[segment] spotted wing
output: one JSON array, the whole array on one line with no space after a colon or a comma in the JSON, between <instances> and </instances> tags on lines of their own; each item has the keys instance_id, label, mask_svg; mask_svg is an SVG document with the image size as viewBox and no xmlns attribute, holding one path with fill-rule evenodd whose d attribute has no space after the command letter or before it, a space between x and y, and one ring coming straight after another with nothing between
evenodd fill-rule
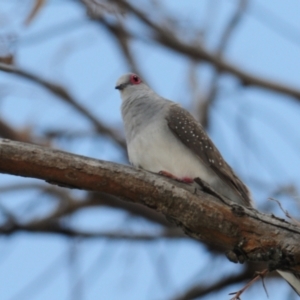
<instances>
[{"instance_id":1,"label":"spotted wing","mask_svg":"<svg viewBox=\"0 0 300 300\"><path fill-rule=\"evenodd\" d=\"M251 201L248 189L237 176L232 169L223 158L221 154L206 133L201 125L195 120L191 114L179 106L175 104L170 106L170 111L166 117L167 123L171 131L177 138L193 152L197 155L204 165L212 169L218 177L235 191L245 202L247 206L251 206Z\"/></svg>"}]
</instances>

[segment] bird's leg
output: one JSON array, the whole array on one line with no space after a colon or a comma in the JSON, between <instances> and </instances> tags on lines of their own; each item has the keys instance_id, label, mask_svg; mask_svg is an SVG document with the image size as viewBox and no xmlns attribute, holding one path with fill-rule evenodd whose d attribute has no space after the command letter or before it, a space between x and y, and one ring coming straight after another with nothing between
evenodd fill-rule
<instances>
[{"instance_id":1,"label":"bird's leg","mask_svg":"<svg viewBox=\"0 0 300 300\"><path fill-rule=\"evenodd\" d=\"M179 178L172 174L166 171L163 171L163 170L158 173L159 174L169 178L173 179L180 182L187 183L192 183L195 181L191 178L187 177Z\"/></svg>"}]
</instances>

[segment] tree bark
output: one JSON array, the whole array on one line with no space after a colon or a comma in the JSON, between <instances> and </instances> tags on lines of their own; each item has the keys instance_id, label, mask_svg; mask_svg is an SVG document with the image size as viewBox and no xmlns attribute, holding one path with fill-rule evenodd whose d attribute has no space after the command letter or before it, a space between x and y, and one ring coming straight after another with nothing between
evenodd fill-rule
<instances>
[{"instance_id":1,"label":"tree bark","mask_svg":"<svg viewBox=\"0 0 300 300\"><path fill-rule=\"evenodd\" d=\"M121 198L126 201L143 204L163 214L183 229L186 234L203 242L220 248L227 252L227 256L234 262L253 261L266 262L270 267L300 272L300 227L273 216L261 213L255 210L240 206L211 192L204 192L200 187L179 183L152 173L126 166L72 154L61 151L35 145L12 141L5 139L0 139L0 172L8 174L41 179L53 184L65 187L104 192Z\"/></svg>"}]
</instances>

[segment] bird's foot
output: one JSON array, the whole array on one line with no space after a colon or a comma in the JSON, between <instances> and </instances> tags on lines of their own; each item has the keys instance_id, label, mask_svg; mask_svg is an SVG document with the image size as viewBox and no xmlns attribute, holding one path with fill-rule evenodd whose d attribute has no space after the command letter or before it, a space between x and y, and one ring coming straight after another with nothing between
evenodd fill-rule
<instances>
[{"instance_id":1,"label":"bird's foot","mask_svg":"<svg viewBox=\"0 0 300 300\"><path fill-rule=\"evenodd\" d=\"M166 171L160 171L158 174L162 175L169 178L173 179L179 182L187 183L189 184L194 182L193 178L186 177L180 178L176 177L176 176Z\"/></svg>"}]
</instances>

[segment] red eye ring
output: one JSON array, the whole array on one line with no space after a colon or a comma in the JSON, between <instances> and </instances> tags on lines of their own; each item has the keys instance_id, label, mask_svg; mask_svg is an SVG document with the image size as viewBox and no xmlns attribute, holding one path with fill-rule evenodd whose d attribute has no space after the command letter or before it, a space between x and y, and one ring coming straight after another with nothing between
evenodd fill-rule
<instances>
[{"instance_id":1,"label":"red eye ring","mask_svg":"<svg viewBox=\"0 0 300 300\"><path fill-rule=\"evenodd\" d=\"M142 81L139 76L135 75L136 74L131 74L130 76L130 80L131 84L140 84Z\"/></svg>"}]
</instances>

